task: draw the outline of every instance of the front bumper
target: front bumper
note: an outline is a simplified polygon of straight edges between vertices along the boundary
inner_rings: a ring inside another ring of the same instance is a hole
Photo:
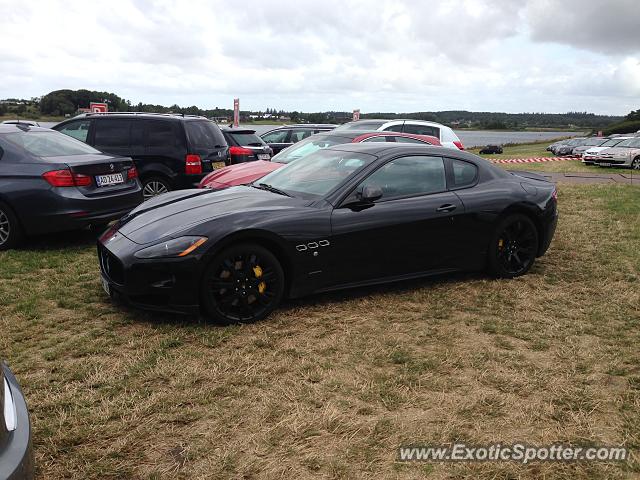
[[[32,432],[26,402],[18,383],[15,377],[4,363],[0,363],[0,368],[3,368],[5,377],[9,385],[15,407],[16,415],[16,429],[8,433],[4,442],[0,442],[0,478],[11,480],[33,479],[34,475],[34,464],[32,444]],[[4,385],[0,385],[0,388],[4,388]],[[0,416],[4,413],[0,411]]]
[[[196,255],[180,258],[137,259],[133,254],[144,247],[133,242],[118,232],[106,241],[99,240],[97,247],[103,286],[108,295],[114,299],[140,309],[192,315],[198,314],[200,310],[199,302],[200,280],[202,272],[200,259]]]

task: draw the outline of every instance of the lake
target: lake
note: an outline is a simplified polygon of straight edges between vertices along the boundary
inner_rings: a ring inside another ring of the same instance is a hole
[[[487,131],[481,130],[454,130],[466,147],[483,146],[489,144],[524,143],[543,141],[550,141],[559,137],[580,136],[584,132],[550,131],[514,131],[492,130]],[[254,129],[259,135],[278,126],[279,125],[241,125],[240,127]],[[48,128],[56,124],[56,122],[41,122],[41,126]]]

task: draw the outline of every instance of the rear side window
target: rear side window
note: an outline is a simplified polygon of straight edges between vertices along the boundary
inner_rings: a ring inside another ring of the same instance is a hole
[[[384,129],[384,131],[386,131],[399,132],[399,133],[403,132],[403,124],[396,124],[398,125],[393,125]]]
[[[176,146],[176,136],[173,127],[172,122],[166,121],[150,120],[146,122],[146,139],[145,146],[150,147],[162,147],[171,148]]]
[[[89,129],[90,125],[90,120],[81,120],[77,121],[71,122],[56,130],[69,136],[86,143]]]
[[[413,124],[409,124],[405,123],[404,128],[404,132],[407,133],[422,135],[430,135],[440,139],[440,130],[438,127],[427,125]]]
[[[117,120],[100,120],[95,122],[94,144],[98,149],[114,147],[128,147],[130,144],[130,138],[131,120]]]
[[[471,163],[455,159],[451,159],[453,172],[454,186],[457,188],[469,186],[475,183],[477,176],[477,167]]]
[[[214,148],[228,145],[219,127],[213,123],[214,122],[202,120],[204,121],[188,121],[184,123],[188,139],[190,146],[200,148]]]

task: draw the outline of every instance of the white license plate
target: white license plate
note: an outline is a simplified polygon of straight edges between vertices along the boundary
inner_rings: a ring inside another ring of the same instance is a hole
[[[610,167],[612,163],[602,162],[598,164],[600,165],[598,166],[605,167]]]
[[[258,154],[257,156],[259,160],[270,160],[270,155],[268,154]]]
[[[120,184],[124,183],[124,177],[122,173],[117,173],[113,174],[103,175],[96,176],[96,182],[98,187],[108,186]]]
[[[101,277],[102,285],[102,286],[104,290],[108,296],[111,296],[111,291],[110,286],[108,282],[105,278]]]

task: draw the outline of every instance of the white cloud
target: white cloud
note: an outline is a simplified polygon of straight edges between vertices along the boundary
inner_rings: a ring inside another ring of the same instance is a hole
[[[116,0],[91,2],[74,0],[20,2],[0,0],[0,97],[40,95],[59,88],[85,88],[111,91],[135,102],[227,107],[234,96],[241,96],[243,108],[275,107],[310,111],[321,110],[406,111],[454,109],[524,111],[588,110],[604,113],[627,113],[640,84],[638,59],[628,47],[637,35],[634,31],[609,35],[607,42],[594,38],[596,29],[578,29],[580,21],[593,25],[592,12],[608,10],[615,18],[627,7],[632,23],[636,11],[631,2],[621,0],[605,7],[589,8],[600,3],[583,1],[571,12],[566,2],[515,2],[508,0],[477,0],[425,2],[416,0],[377,2],[361,0],[312,2],[299,0],[189,1]]]

